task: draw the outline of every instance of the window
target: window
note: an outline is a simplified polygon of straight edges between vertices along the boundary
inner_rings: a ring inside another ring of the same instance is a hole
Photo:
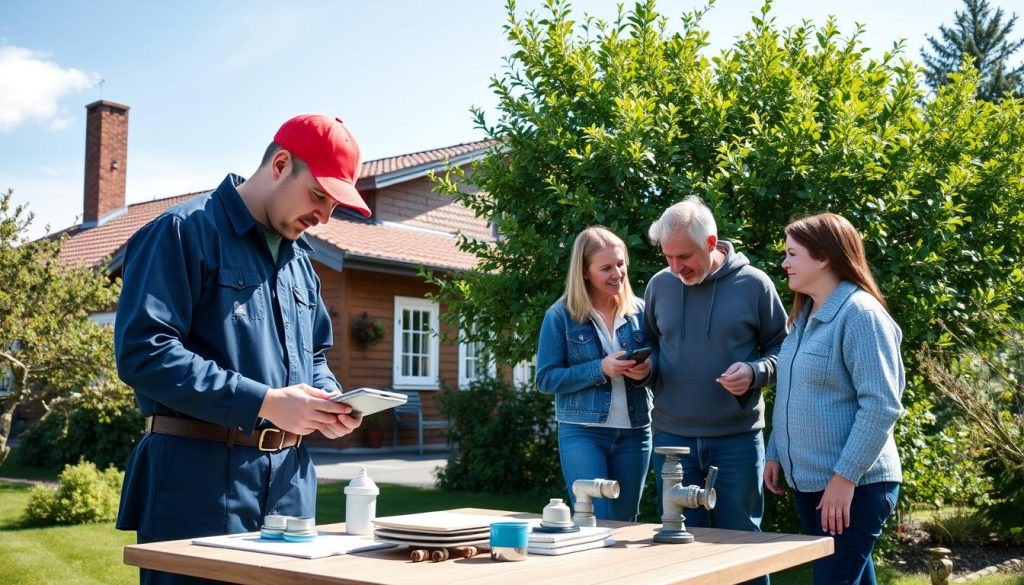
[[[14,387],[15,378],[13,370],[7,362],[0,363],[0,398],[5,398],[10,394]]]
[[[496,373],[495,361],[487,355],[485,345],[481,340],[472,342],[460,342],[459,347],[459,388],[466,389],[473,382],[482,378],[495,377]]]
[[[533,387],[536,371],[536,354],[531,359],[519,362],[513,369],[513,385],[517,388],[521,388],[524,386]]]
[[[437,389],[439,384],[438,368],[439,364],[439,340],[437,335],[439,310],[437,304],[423,299],[404,297],[395,297],[394,332],[395,343],[393,351],[394,383],[396,387]]]
[[[93,313],[89,315],[90,320],[102,326],[113,328],[115,322],[116,312],[102,312],[100,313]]]

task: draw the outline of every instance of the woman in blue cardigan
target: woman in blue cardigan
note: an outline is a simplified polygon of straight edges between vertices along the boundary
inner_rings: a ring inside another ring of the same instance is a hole
[[[634,296],[627,277],[628,256],[624,242],[605,227],[588,227],[577,236],[573,247],[564,295],[547,310],[541,329],[537,355],[536,387],[542,392],[555,395],[560,460],[571,503],[575,504],[572,483],[578,479],[610,479],[619,482],[620,494],[617,499],[598,498],[593,501],[595,517],[602,519],[632,521],[636,517],[651,454],[651,392],[645,383],[650,377],[653,362],[647,357],[640,360],[625,359],[626,354],[647,345],[643,330],[643,300]]]
[[[893,436],[894,425],[902,411],[900,400],[906,381],[900,352],[901,330],[886,311],[885,302],[868,266],[861,237],[849,221],[839,215],[827,213],[799,219],[786,226],[786,251],[782,265],[794,294],[789,333],[780,351],[772,432],[766,452],[765,485],[772,493],[783,494],[782,472],[795,493],[797,511],[805,533],[833,535],[835,554],[814,562],[815,584],[876,583],[871,551],[887,517],[894,512],[902,478],[900,462]]]

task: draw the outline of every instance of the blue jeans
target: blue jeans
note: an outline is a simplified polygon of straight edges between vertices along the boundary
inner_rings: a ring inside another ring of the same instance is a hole
[[[850,526],[844,529],[842,533],[834,536],[834,554],[814,561],[813,572],[813,583],[818,584],[838,585],[847,584],[876,585],[876,579],[872,556],[872,549],[886,519],[894,512],[899,492],[899,482],[879,482],[855,487],[850,513]],[[822,528],[820,511],[815,509],[824,492],[795,492],[796,508],[805,534],[819,536],[826,534]]]
[[[580,425],[569,423],[558,423],[559,456],[569,496],[570,507],[574,509],[575,501],[571,485],[578,479],[609,479],[617,481],[620,487],[620,495],[617,499],[593,498],[594,512],[597,519],[635,521],[651,455],[651,428],[621,429]]]
[[[717,502],[713,514],[715,525],[719,528],[759,532],[764,508],[763,486],[764,452],[763,433],[759,431],[716,437],[691,438],[658,431],[654,435],[654,446],[690,447],[690,454],[681,457],[684,485],[704,485],[709,467],[714,466],[719,468],[716,482]],[[686,507],[683,511],[686,526],[711,527],[711,519],[708,511],[703,508],[691,509]],[[659,512],[663,510],[662,503],[663,482],[660,478],[665,457],[656,453],[652,456],[657,486]],[[765,584],[769,582],[767,576],[747,582]]]

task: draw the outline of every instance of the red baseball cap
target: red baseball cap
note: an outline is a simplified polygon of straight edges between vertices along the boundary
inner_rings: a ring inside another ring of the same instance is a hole
[[[320,187],[340,204],[357,210],[368,218],[372,213],[355,188],[361,166],[361,157],[358,145],[340,118],[334,118],[313,114],[295,116],[283,124],[274,137],[274,142],[305,162]]]

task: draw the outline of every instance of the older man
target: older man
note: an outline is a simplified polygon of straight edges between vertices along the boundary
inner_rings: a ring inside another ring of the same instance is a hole
[[[685,484],[702,484],[710,466],[718,466],[716,522],[720,528],[759,531],[763,510],[764,405],[760,389],[774,381],[777,355],[786,333],[786,313],[772,281],[726,241],[718,240],[715,220],[709,208],[694,195],[668,208],[649,230],[651,242],[660,246],[668,266],[652,278],[646,290],[645,334],[657,349],[653,416],[654,446],[689,446],[690,454],[682,458]],[[695,526],[710,526],[710,519],[706,510],[686,510],[687,524]],[[664,457],[656,454],[651,464],[659,473]]]

